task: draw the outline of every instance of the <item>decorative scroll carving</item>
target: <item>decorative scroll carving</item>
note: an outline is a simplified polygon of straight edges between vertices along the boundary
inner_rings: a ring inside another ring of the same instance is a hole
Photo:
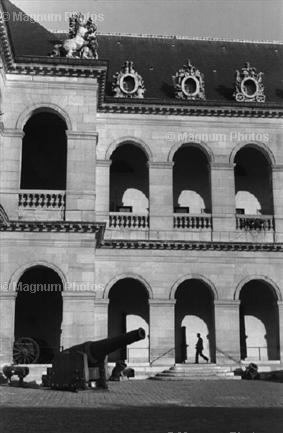
[[[204,76],[196,67],[192,65],[190,60],[188,59],[187,63],[172,77],[175,90],[175,96],[177,99],[198,100],[205,100],[205,89]]]
[[[133,61],[126,61],[124,65],[119,72],[118,72],[113,76],[112,89],[115,97],[130,98],[143,98],[145,90],[146,90],[144,86],[144,82],[142,78],[135,70],[133,66]]]

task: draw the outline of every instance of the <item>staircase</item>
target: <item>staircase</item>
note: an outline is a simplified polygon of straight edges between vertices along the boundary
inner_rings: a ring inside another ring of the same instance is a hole
[[[175,381],[182,380],[207,380],[230,379],[241,379],[241,376],[235,376],[233,372],[236,366],[222,366],[214,364],[176,364],[176,365],[155,375],[155,376],[150,379],[157,380],[171,380]]]

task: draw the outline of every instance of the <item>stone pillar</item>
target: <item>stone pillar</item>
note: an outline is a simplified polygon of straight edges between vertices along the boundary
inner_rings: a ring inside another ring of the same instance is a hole
[[[62,324],[61,345],[65,349],[74,345],[82,343],[86,341],[94,340],[94,306],[95,292],[62,292],[63,300],[63,317]]]
[[[111,160],[97,160],[96,163],[96,220],[100,222],[108,222],[109,217],[110,201],[110,166],[112,162]]]
[[[109,299],[96,299],[94,303],[94,317],[95,325],[94,332],[95,340],[103,339],[108,337],[108,313]]]
[[[235,211],[235,190],[234,169],[234,165],[221,163],[215,163],[211,165],[211,192],[212,206],[213,228],[213,232],[212,236],[214,241],[225,241],[230,240],[229,232],[233,232],[236,230]]]
[[[275,231],[275,242],[283,242],[283,165],[278,165],[273,168],[272,174],[273,180],[272,179],[273,188],[273,197],[274,209]]]
[[[279,321],[279,339],[280,357],[281,364],[283,367],[283,301],[278,301],[278,305]]]
[[[15,307],[16,293],[0,292],[0,366],[6,363],[11,363],[13,360],[13,355],[14,329],[15,311]]]
[[[67,176],[66,199],[66,220],[87,221],[94,221],[95,215],[95,166],[96,154],[97,132],[81,132],[67,131],[68,142],[67,149]]]
[[[215,306],[215,324],[216,346],[216,360],[217,364],[238,364],[240,361],[240,322],[239,311],[240,301],[230,300],[219,300],[214,302]]]
[[[150,313],[149,326],[150,358],[150,362],[153,362],[153,366],[162,365],[171,365],[175,364],[175,300],[157,299],[151,299],[149,302]]]
[[[173,163],[171,162],[149,162],[149,199],[150,221],[150,226],[151,236],[155,237],[158,232],[173,230]]]
[[[1,156],[0,161],[0,202],[10,219],[18,219],[18,195],[20,187],[21,166],[22,144],[22,140],[24,135],[23,131],[15,129],[4,129],[2,132],[0,151]]]

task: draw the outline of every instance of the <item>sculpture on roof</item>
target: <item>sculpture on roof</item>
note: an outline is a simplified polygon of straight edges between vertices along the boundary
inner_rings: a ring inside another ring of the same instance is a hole
[[[136,71],[133,65],[133,61],[126,61],[120,71],[116,73],[113,77],[112,88],[114,97],[131,98],[143,98],[145,90],[144,82],[142,78]]]
[[[175,93],[175,97],[179,99],[194,100],[205,100],[205,89],[204,76],[196,67],[192,65],[191,61],[188,58],[187,64],[183,65],[183,68],[179,69],[174,76],[172,76]]]
[[[69,19],[69,38],[62,43],[56,44],[50,57],[84,58],[85,59],[98,59],[97,27],[91,18],[86,19],[83,14],[79,13],[74,13]]]
[[[256,68],[251,66],[248,61],[241,70],[242,71],[236,70],[235,79],[235,90],[233,95],[238,102],[265,102],[265,98],[263,80],[263,72],[257,73]]]

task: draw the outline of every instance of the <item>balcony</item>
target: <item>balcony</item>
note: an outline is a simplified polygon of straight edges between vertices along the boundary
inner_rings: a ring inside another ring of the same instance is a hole
[[[56,221],[64,220],[65,212],[65,191],[58,191],[52,190],[48,191],[36,190],[26,191],[28,190],[21,190],[18,196],[19,219],[30,220],[58,220]]]
[[[149,227],[149,216],[147,215],[135,214],[127,212],[110,212],[109,217],[109,229],[117,229],[140,230],[147,230]]]
[[[175,213],[173,217],[173,225],[174,229],[183,230],[207,231],[211,231],[212,229],[212,218],[211,214],[201,214]]]
[[[274,230],[274,219],[273,215],[250,215],[236,214],[236,229],[239,230],[250,231],[265,232],[269,232]]]

